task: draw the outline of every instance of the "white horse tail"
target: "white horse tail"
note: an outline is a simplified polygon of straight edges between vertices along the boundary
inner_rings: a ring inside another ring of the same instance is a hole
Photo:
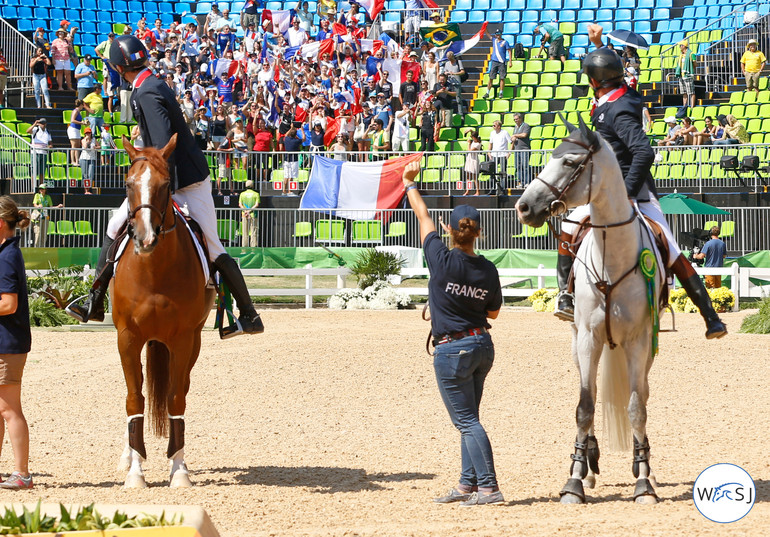
[[[613,451],[627,451],[631,448],[632,431],[627,411],[630,395],[630,386],[626,356],[624,350],[619,345],[612,351],[606,344],[600,360],[601,366],[601,383],[600,390],[602,401],[603,427],[604,435],[608,442],[609,449]]]

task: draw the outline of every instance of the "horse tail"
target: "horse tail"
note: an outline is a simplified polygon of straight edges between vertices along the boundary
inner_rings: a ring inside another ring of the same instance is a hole
[[[147,380],[149,403],[149,419],[156,436],[165,436],[167,432],[168,419],[167,400],[169,389],[169,365],[170,357],[168,347],[159,341],[152,340],[147,343]]]
[[[630,384],[626,357],[623,349],[619,346],[612,350],[606,344],[601,359],[601,382],[600,393],[602,394],[603,426],[610,450],[615,451],[629,451],[631,444],[632,432],[628,416],[627,409],[630,397]]]

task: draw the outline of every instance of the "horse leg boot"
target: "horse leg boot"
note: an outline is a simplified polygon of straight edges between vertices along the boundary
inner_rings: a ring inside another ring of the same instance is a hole
[[[709,339],[720,338],[727,334],[726,325],[723,323],[714,309],[710,298],[705,287],[699,277],[685,257],[680,254],[673,264],[671,268],[681,283],[688,295],[699,310],[701,315],[704,319],[707,327],[706,338]]]
[[[94,320],[100,322],[104,321],[105,315],[104,299],[108,288],[109,282],[114,272],[114,264],[107,262],[108,252],[111,246],[115,241],[106,235],[100,253],[95,272],[96,277],[87,299],[84,303],[78,304],[73,302],[66,308],[66,312],[71,316],[81,322],[86,323],[90,320]]]
[[[169,416],[170,429],[167,456],[170,460],[171,467],[170,476],[170,487],[177,488],[187,488],[192,486],[189,476],[188,470],[184,461],[184,436],[185,424],[183,416]]]
[[[559,245],[557,261],[557,281],[559,289],[559,293],[556,298],[556,306],[553,314],[560,319],[570,322],[574,320],[574,295],[568,291],[569,276],[574,262],[574,258],[562,244],[568,244],[572,239],[572,235],[568,233],[562,233],[559,237]]]
[[[598,464],[599,454],[596,439],[592,434],[593,422],[595,411],[595,403],[589,389],[583,388],[581,392],[580,399],[576,412],[576,419],[578,431],[574,446],[576,451],[571,455],[572,463],[570,469],[571,476],[560,492],[560,503],[579,504],[585,503],[584,481],[589,474],[589,469],[594,473],[598,473]]]
[[[637,480],[633,497],[636,503],[645,504],[657,504],[658,498],[649,479],[651,472],[649,463],[650,451],[650,447],[646,435],[643,441],[639,441],[635,434],[633,439],[634,445],[633,473]]]
[[[128,417],[128,446],[130,451],[129,460],[129,468],[124,487],[129,488],[146,488],[146,484],[143,473],[142,463],[146,458],[146,451],[143,436],[143,428],[144,416],[140,414]]]
[[[238,307],[240,316],[238,320],[242,327],[242,332],[250,334],[258,334],[264,332],[264,327],[261,319],[254,307],[243,277],[237,264],[233,258],[226,254],[222,254],[215,260],[214,264],[232,293]],[[235,335],[234,332],[237,332],[237,326],[230,326],[223,331],[225,335]]]

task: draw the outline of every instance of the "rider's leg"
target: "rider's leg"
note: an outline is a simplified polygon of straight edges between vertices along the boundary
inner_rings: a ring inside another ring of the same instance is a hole
[[[114,271],[114,265],[107,263],[108,251],[119,231],[127,219],[127,198],[110,220],[107,229],[107,233],[104,239],[97,264],[95,268],[95,280],[86,301],[81,304],[73,303],[68,306],[65,311],[71,316],[81,322],[85,323],[89,320],[103,321],[105,315],[104,300],[110,280]]]
[[[210,258],[233,294],[240,313],[239,320],[245,333],[260,333],[264,331],[263,323],[254,307],[243,277],[235,260],[228,255],[222,245],[217,233],[216,216],[213,200],[211,193],[210,178],[176,191],[173,196],[174,200],[181,206],[186,204],[190,214],[198,223],[206,239]]]
[[[671,266],[671,269],[677,277],[690,298],[697,307],[705,321],[707,328],[706,335],[707,339],[719,338],[727,334],[727,330],[725,325],[714,310],[711,300],[703,283],[688,260],[681,253]]]
[[[568,279],[574,262],[574,258],[568,249],[569,244],[572,240],[574,233],[577,229],[577,225],[570,222],[562,221],[561,229],[561,233],[559,237],[557,264],[557,281],[559,288],[559,293],[556,299],[556,305],[554,311],[554,315],[563,320],[572,321],[574,318],[574,295],[568,292]],[[590,210],[588,205],[584,205],[576,208],[569,214],[568,219],[573,222],[578,222],[590,214]]]
[[[690,263],[682,254],[660,208],[659,201],[652,197],[649,202],[637,202],[637,206],[642,213],[660,224],[667,239],[670,254],[669,267],[677,277],[690,298],[697,307],[705,321],[707,328],[706,337],[710,339],[722,337],[727,334],[726,326],[720,319],[714,309],[710,298],[702,282]]]

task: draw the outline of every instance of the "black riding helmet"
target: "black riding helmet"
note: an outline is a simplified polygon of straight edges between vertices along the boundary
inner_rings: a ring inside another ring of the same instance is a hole
[[[144,66],[148,59],[148,52],[142,41],[133,35],[122,35],[115,38],[110,46],[109,55],[110,62],[115,66],[121,66],[130,69]]]
[[[592,79],[600,83],[601,87],[616,86],[622,82],[624,75],[624,70],[621,59],[616,52],[607,48],[600,48],[593,51],[586,56],[583,61],[583,73]]]

